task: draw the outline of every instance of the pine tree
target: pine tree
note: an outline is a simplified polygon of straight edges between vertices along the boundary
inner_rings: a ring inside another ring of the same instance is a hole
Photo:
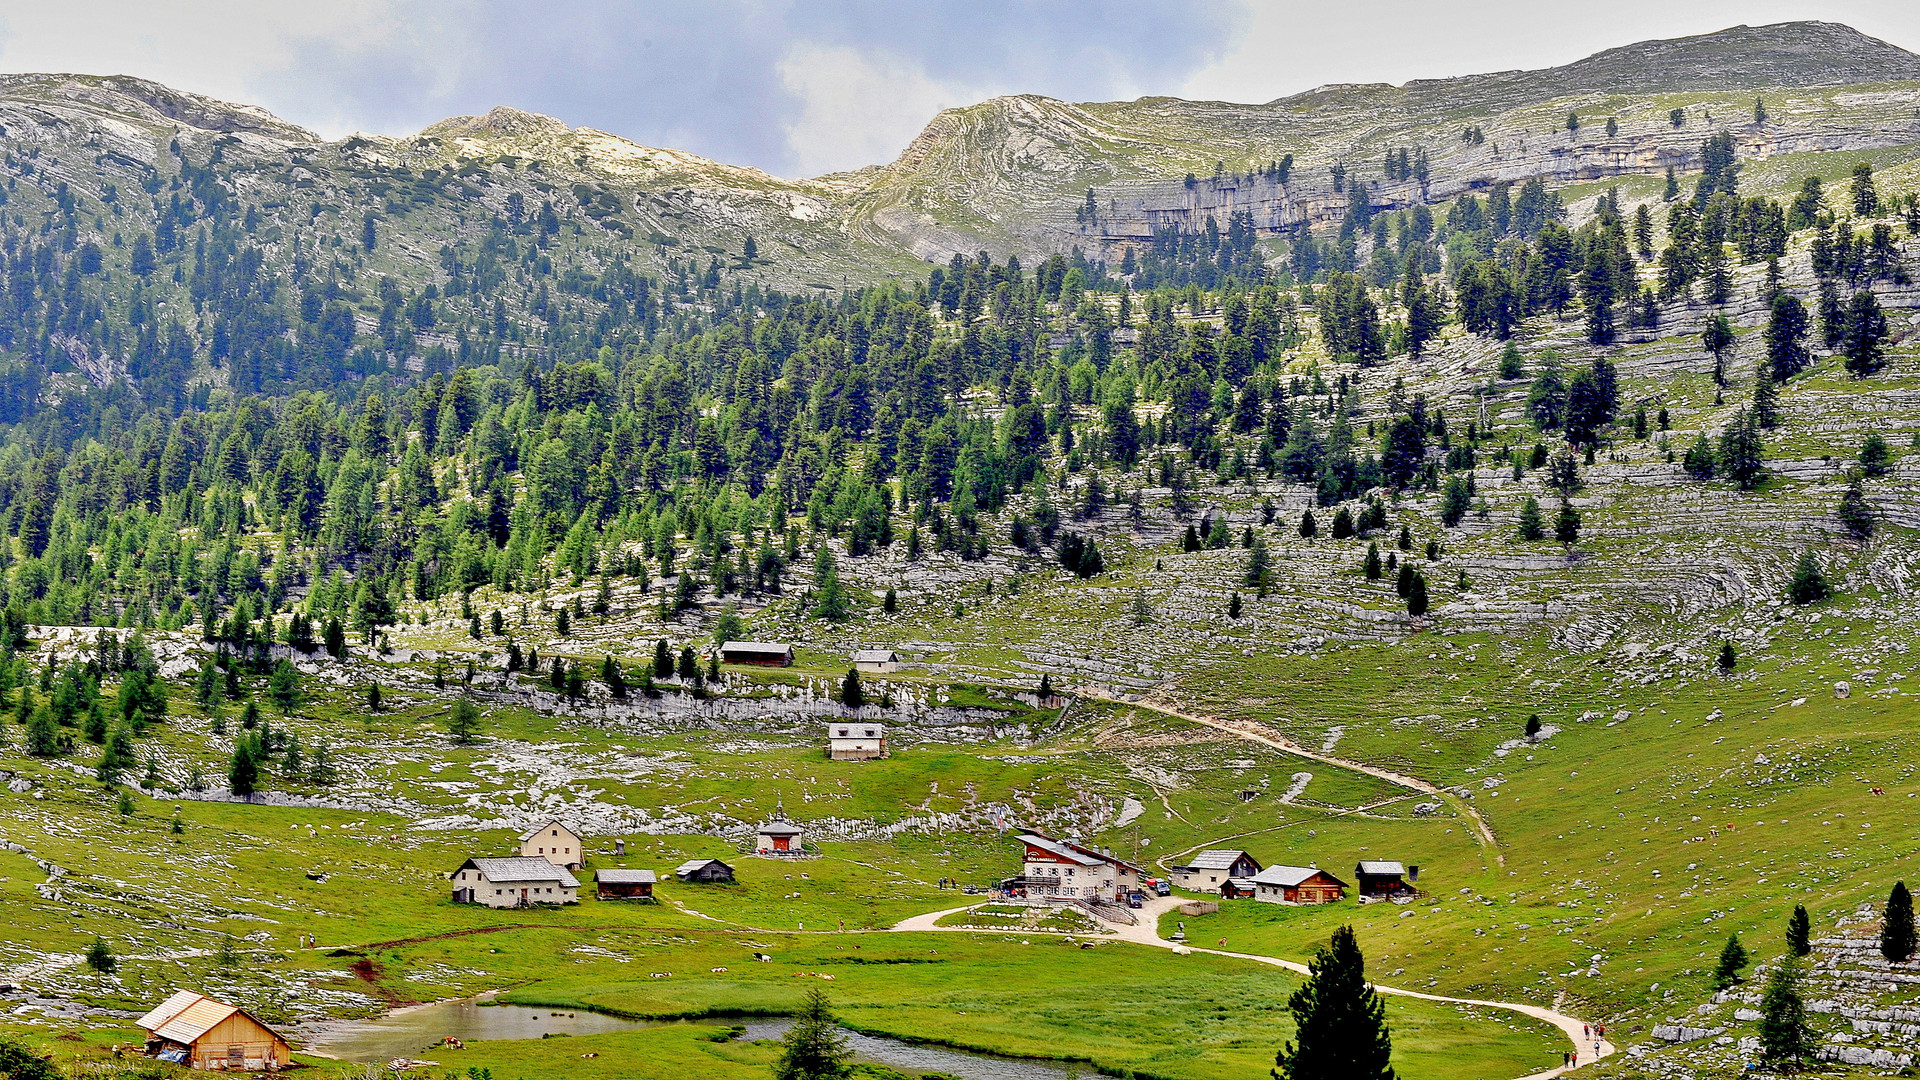
[[[1143,588],[1137,588],[1132,602],[1130,614],[1134,626],[1145,626],[1153,621],[1153,609]]]
[[[1788,597],[1794,605],[1804,605],[1825,600],[1832,594],[1831,586],[1812,550],[1807,548],[1803,553],[1793,572],[1788,589]]]
[[[1869,290],[1857,291],[1845,311],[1840,347],[1845,357],[1845,368],[1858,379],[1877,373],[1884,364],[1884,350],[1889,331],[1888,322],[1874,294]]]
[[[1568,499],[1563,498],[1555,522],[1555,530],[1556,540],[1561,544],[1570,546],[1577,543],[1582,523],[1581,516]]]
[[[839,703],[850,709],[857,709],[865,705],[865,697],[858,671],[854,668],[849,668],[842,681],[839,692]]]
[[[1304,511],[1299,526],[1299,535],[1304,538],[1312,538],[1316,536],[1318,531],[1317,524],[1311,509]]]
[[[1773,298],[1764,335],[1773,379],[1777,382],[1785,382],[1804,369],[1811,359],[1806,341],[1809,330],[1809,319],[1806,307],[1798,298],[1782,291]]]
[[[1724,990],[1742,981],[1740,973],[1749,963],[1750,959],[1746,950],[1739,940],[1737,934],[1732,934],[1728,939],[1720,955],[1712,975],[1716,989]]]
[[[1797,956],[1783,957],[1773,971],[1761,999],[1759,1034],[1763,1059],[1773,1063],[1797,1066],[1814,1051],[1813,1033],[1806,1021],[1804,1005],[1798,989],[1803,970]]]
[[[893,614],[898,612],[898,602],[895,588],[889,587],[883,600],[883,611],[888,614]]]
[[[1811,932],[1809,915],[1804,905],[1796,905],[1787,927],[1786,938],[1790,953],[1796,957],[1805,957],[1811,953]]]
[[[1849,485],[1836,509],[1836,515],[1849,535],[1857,541],[1864,541],[1871,538],[1876,526],[1876,518],[1871,505],[1864,495],[1860,482],[1856,480]]]
[[[1522,540],[1531,542],[1540,540],[1545,534],[1542,510],[1538,501],[1534,496],[1529,495],[1524,502],[1518,521],[1518,534]]]
[[[816,988],[808,991],[800,1011],[782,1039],[780,1054],[773,1067],[773,1080],[839,1080],[850,1073],[852,1054],[831,1013],[829,999],[824,991]]]
[[[606,683],[612,696],[617,700],[625,699],[628,688],[622,667],[608,654],[603,659],[601,670],[602,681]]]
[[[664,679],[672,677],[674,670],[674,664],[668,643],[664,638],[656,641],[653,664],[653,674],[655,678]]]
[[[1309,964],[1310,976],[1290,997],[1288,1005],[1296,1025],[1295,1039],[1275,1055],[1274,1080],[1394,1080],[1395,1073],[1390,1063],[1391,1037],[1384,1015],[1384,1004],[1365,979],[1364,961],[1350,926],[1340,928]]]
[[[1240,618],[1243,612],[1241,593],[1235,591],[1231,594],[1227,612],[1228,617],[1234,619]]]
[[[1737,664],[1737,653],[1731,641],[1723,641],[1718,654],[1717,663],[1721,670],[1725,672],[1731,672]]]
[[[1869,433],[1863,443],[1858,456],[1858,461],[1865,475],[1871,477],[1878,477],[1887,473],[1892,461],[1891,449],[1885,439],[1878,431]]]
[[[1367,580],[1376,581],[1380,579],[1383,573],[1381,557],[1377,543],[1369,542],[1367,552],[1363,566],[1363,571]]]
[[[1911,895],[1903,881],[1897,881],[1890,892],[1883,914],[1883,921],[1879,941],[1879,951],[1889,962],[1902,962],[1912,957],[1916,948],[1916,926]]]
[[[229,768],[229,787],[234,796],[249,797],[257,790],[259,768],[251,739],[243,737],[236,742]]]
[[[1778,390],[1769,365],[1759,365],[1756,371],[1751,409],[1755,422],[1762,429],[1772,429],[1778,424]]]
[[[1751,409],[1743,409],[1729,424],[1721,435],[1717,461],[1719,471],[1733,481],[1742,490],[1751,490],[1758,484],[1765,471],[1762,459],[1763,447],[1756,418]]]
[[[1407,606],[1409,615],[1416,618],[1424,616],[1429,608],[1429,601],[1427,581],[1423,573],[1416,571],[1412,575],[1407,594]]]

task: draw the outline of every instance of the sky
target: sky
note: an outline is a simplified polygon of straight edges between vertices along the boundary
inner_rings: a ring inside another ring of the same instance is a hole
[[[1920,4],[1907,0],[1618,0],[1603,6],[1493,0],[1469,8],[1405,0],[1378,0],[1363,7],[1293,0],[1106,0],[1102,3],[998,0],[676,0],[0,0],[0,71],[135,75],[221,99],[259,105],[332,139],[357,131],[405,136],[441,119],[505,104],[613,133],[646,145],[671,147],[792,178],[890,162],[939,110],[1009,93],[1038,93],[1082,102],[1161,95],[1260,103],[1330,82],[1390,82],[1556,65],[1635,41],[1796,19],[1834,20],[1920,53]]]

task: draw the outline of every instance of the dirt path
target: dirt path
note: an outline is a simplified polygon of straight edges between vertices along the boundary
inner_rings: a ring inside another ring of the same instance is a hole
[[[1585,1033],[1585,1022],[1549,1008],[1521,1003],[1451,997],[1375,984],[1374,989],[1384,995],[1505,1010],[1546,1022],[1560,1029],[1580,1055],[1580,1067],[1616,1052],[1611,1042],[1600,1041],[1598,1056],[1594,1056],[1594,1039]],[[1309,973],[1305,964],[1270,956],[1185,945],[1160,938],[1157,931],[1159,918],[1185,902],[1181,897],[1155,897],[1140,911],[1141,921],[1134,927],[1101,921],[1102,928],[1117,939],[1144,946],[1203,953],[1261,963],[1303,974]],[[940,918],[969,909],[969,905],[914,916],[890,928],[895,932],[1033,933],[1016,929],[973,929],[935,926]],[[1518,1080],[1548,1080],[1571,1070],[1558,1066],[1522,1078]]]
[[[1170,705],[1127,700],[1095,690],[1082,688],[1077,691],[1081,695],[1121,706],[1141,708],[1212,728],[1284,753],[1339,768],[1364,774],[1440,800],[1452,807],[1471,823],[1477,840],[1490,851],[1499,865],[1504,867],[1504,855],[1490,828],[1473,806],[1429,782],[1366,764],[1310,750],[1281,735],[1252,722],[1235,723],[1187,712]]]

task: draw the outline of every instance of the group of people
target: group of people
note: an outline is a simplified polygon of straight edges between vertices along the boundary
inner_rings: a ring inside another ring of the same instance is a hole
[[[1583,1042],[1588,1039],[1592,1040],[1593,1059],[1597,1060],[1601,1055],[1601,1048],[1604,1037],[1604,1025],[1583,1024]],[[1570,1069],[1578,1066],[1579,1050],[1577,1044],[1575,1050],[1563,1052],[1563,1067]]]

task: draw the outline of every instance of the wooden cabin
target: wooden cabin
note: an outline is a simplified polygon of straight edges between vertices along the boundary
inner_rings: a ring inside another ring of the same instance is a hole
[[[1252,899],[1256,892],[1256,887],[1253,878],[1235,877],[1221,884],[1219,891],[1222,900]]]
[[[795,653],[792,645],[784,643],[744,641],[727,641],[720,646],[720,658],[722,663],[764,666],[789,666],[794,663]]]
[[[848,721],[829,724],[827,730],[829,744],[828,755],[831,760],[846,761],[862,761],[888,757],[885,726],[879,723],[860,721]]]
[[[540,904],[568,904],[577,902],[579,883],[568,870],[541,857],[470,858],[451,875],[453,885],[451,899],[457,903],[476,903],[495,908],[525,907]]]
[[[1417,895],[1418,891],[1410,882],[1417,878],[1418,867],[1410,869],[1397,861],[1360,861],[1355,868],[1358,896],[1364,899],[1389,899],[1397,897]]]
[[[1262,865],[1247,852],[1235,849],[1213,849],[1200,852],[1188,860],[1187,864],[1170,868],[1173,882],[1179,888],[1208,892],[1216,891],[1228,880],[1252,878],[1261,871]]]
[[[256,1070],[279,1070],[290,1065],[290,1046],[284,1038],[242,1008],[194,992],[181,989],[139,1019],[136,1023],[147,1032],[146,1051],[151,1056],[195,1069]]]
[[[679,881],[691,883],[734,883],[734,868],[719,859],[695,859],[682,864],[675,869],[674,874]]]
[[[519,855],[524,858],[543,858],[556,865],[573,870],[580,869],[583,864],[583,839],[559,820],[551,820],[521,835]]]
[[[862,649],[852,653],[850,659],[856,670],[862,673],[891,673],[899,671],[900,657],[896,651],[888,649]]]
[[[657,879],[655,871],[648,869],[632,869],[608,868],[596,871],[595,877],[597,898],[603,899],[651,898]]]
[[[1299,905],[1330,903],[1344,898],[1347,884],[1325,871],[1312,867],[1272,866],[1263,870],[1251,879],[1254,888],[1253,899],[1269,903]]]

